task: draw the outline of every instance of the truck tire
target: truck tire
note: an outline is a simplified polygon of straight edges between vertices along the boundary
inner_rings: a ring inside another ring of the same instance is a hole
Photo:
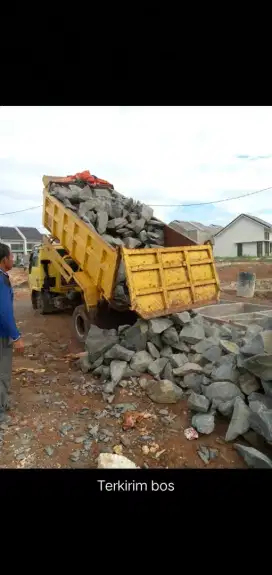
[[[54,310],[54,308],[51,302],[50,294],[45,293],[41,292],[37,292],[36,298],[36,302],[37,308],[41,315],[51,314]]]
[[[33,310],[37,310],[38,309],[37,298],[37,293],[34,289],[31,294],[31,301]]]
[[[78,342],[84,343],[87,337],[90,327],[90,323],[91,323],[85,310],[84,304],[76,307],[73,313],[73,318],[74,328]]]

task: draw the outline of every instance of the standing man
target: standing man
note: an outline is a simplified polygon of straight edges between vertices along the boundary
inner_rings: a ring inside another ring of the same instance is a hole
[[[21,335],[16,326],[13,309],[13,292],[7,272],[11,270],[13,266],[13,256],[8,246],[0,242],[0,422],[5,421],[5,412],[8,407],[8,392],[10,387],[12,374],[12,358],[13,348],[23,353],[24,347],[23,341]]]

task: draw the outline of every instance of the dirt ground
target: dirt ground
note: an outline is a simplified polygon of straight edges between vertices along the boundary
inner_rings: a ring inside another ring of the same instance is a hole
[[[198,440],[188,441],[183,432],[190,424],[190,414],[187,409],[187,401],[182,401],[174,405],[154,404],[145,394],[138,384],[128,384],[124,387],[119,387],[111,405],[103,398],[99,382],[89,374],[83,375],[75,363],[64,356],[83,351],[83,347],[73,338],[72,319],[68,314],[42,316],[31,308],[28,289],[21,280],[23,272],[13,271],[11,277],[15,290],[15,312],[18,325],[24,336],[26,347],[24,357],[14,355],[10,419],[9,423],[0,425],[0,468],[95,468],[99,452],[113,452],[125,455],[141,467],[160,468],[243,468],[244,464],[231,444],[225,444],[224,438],[228,425],[227,421],[217,417],[215,432],[208,436],[201,436]],[[124,431],[123,424],[127,412],[134,409],[141,414],[134,428]],[[215,457],[206,465],[197,453],[201,446],[206,446],[215,450]]]
[[[218,273],[220,281],[225,283],[236,282],[237,277],[239,273],[244,271],[247,272],[255,273],[257,280],[272,278],[272,264],[270,263],[250,261],[251,260],[237,263],[230,262],[218,263],[216,266]],[[271,282],[271,288],[272,286],[272,280]]]
[[[255,292],[254,297],[246,300],[249,303],[263,304],[267,303],[270,307],[272,304],[272,264],[267,262],[254,262],[250,261],[238,262],[230,262],[218,263],[216,266],[220,281],[221,295],[222,299],[227,299],[239,301],[245,301],[244,298],[240,298],[236,296],[237,284],[237,278],[239,273],[244,271],[254,273],[256,274]]]

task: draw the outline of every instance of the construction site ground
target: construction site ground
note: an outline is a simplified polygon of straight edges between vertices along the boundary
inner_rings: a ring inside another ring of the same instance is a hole
[[[103,399],[101,391],[96,390],[97,381],[91,374],[83,375],[69,355],[84,351],[84,346],[78,343],[73,335],[72,318],[66,313],[42,316],[31,307],[29,290],[27,286],[27,272],[15,268],[10,274],[15,293],[15,313],[18,326],[25,340],[25,352],[23,356],[14,355],[12,384],[10,399],[10,422],[0,425],[0,468],[96,468],[98,455],[102,452],[113,452],[125,455],[141,467],[164,468],[244,468],[244,463],[231,444],[226,444],[224,439],[228,424],[227,420],[217,417],[215,431],[211,434],[189,442],[184,435],[184,430],[191,425],[186,399],[173,405],[154,404],[140,387],[117,387],[113,403],[109,404]],[[259,279],[272,279],[272,265],[246,262],[238,266],[218,266],[219,277],[224,284],[235,280],[239,271],[254,271]],[[126,409],[131,409],[131,404],[140,415],[134,427],[123,431],[123,423]],[[198,449],[202,445],[216,450],[217,456],[206,465],[199,456]]]

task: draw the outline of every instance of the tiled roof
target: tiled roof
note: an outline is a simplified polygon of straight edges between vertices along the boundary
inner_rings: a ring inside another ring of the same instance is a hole
[[[21,240],[22,242],[22,238],[15,228],[11,227],[0,226],[0,239],[3,240],[16,240],[14,241]]]
[[[43,236],[42,235],[36,228],[32,227],[30,227],[18,226],[18,228],[25,237],[26,237],[27,241],[32,241],[30,240],[37,241],[41,241]]]

